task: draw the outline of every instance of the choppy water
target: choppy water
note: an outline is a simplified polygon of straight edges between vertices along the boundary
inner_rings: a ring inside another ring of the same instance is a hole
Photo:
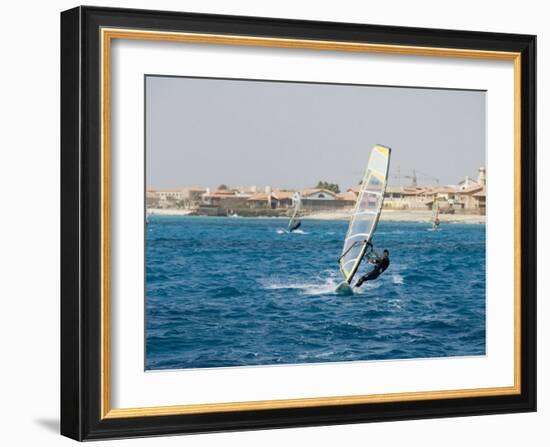
[[[380,223],[374,240],[376,249],[389,248],[391,261],[389,269],[375,281],[367,283],[353,296],[345,297],[333,294],[334,288],[341,280],[337,263],[348,222],[332,221],[303,221],[302,232],[289,234],[282,231],[287,221],[280,219],[176,217],[152,216],[146,232],[146,369],[165,369],[238,366],[477,355],[485,354],[485,225],[442,224],[439,231],[429,231],[426,223]]]

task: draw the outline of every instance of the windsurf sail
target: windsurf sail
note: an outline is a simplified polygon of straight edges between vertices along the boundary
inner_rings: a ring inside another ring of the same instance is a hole
[[[361,262],[367,253],[368,247],[376,228],[382,208],[387,183],[391,149],[377,144],[371,151],[366,170],[350,221],[339,262],[340,269],[347,283],[351,282]]]
[[[293,196],[293,202],[294,208],[293,213],[289,221],[288,226],[288,231],[291,232],[296,229],[301,225],[301,223],[298,217],[301,207],[301,196],[299,192],[295,192]]]
[[[436,195],[434,195],[432,207],[432,229],[436,229],[439,225],[440,221],[439,220],[439,203]]]

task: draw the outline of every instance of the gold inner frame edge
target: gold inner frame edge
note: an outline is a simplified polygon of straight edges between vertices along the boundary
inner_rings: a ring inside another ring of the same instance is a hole
[[[102,28],[100,32],[101,94],[101,287],[101,369],[100,373],[101,395],[101,419],[175,415],[238,411],[312,407],[423,400],[512,395],[521,393],[521,270],[517,268],[521,259],[521,53],[433,47],[428,47],[295,39],[153,31],[113,28]],[[130,408],[111,408],[110,309],[110,115],[110,70],[111,64],[110,51],[112,39],[138,40],[266,47],[391,54],[403,55],[514,61],[514,256],[515,273],[514,302],[514,385],[509,387],[481,388],[397,393],[270,400]]]

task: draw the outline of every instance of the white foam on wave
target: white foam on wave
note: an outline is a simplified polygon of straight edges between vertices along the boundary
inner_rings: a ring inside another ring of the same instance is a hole
[[[277,234],[295,234],[306,235],[311,233],[309,233],[299,229],[292,232],[290,232],[287,230],[279,228],[276,231]]]
[[[401,300],[399,299],[391,299],[393,300],[389,300],[388,299],[387,304],[391,307],[399,309],[402,309]]]
[[[334,294],[338,283],[335,279],[329,279],[323,283],[311,284],[306,285],[302,290],[304,295],[321,295]]]
[[[392,282],[399,285],[404,284],[404,278],[398,273],[393,273],[392,276]]]
[[[302,282],[298,281],[272,279],[264,281],[260,281],[264,289],[271,290],[277,290],[286,289],[299,291],[303,295],[321,295],[334,294],[340,278],[334,274],[329,274],[328,277],[320,278],[314,278],[316,279]]]
[[[297,356],[301,359],[317,358],[321,358],[330,357],[336,354],[336,352],[334,351],[326,351],[328,352],[324,352],[312,354],[308,352],[309,353],[302,353]]]
[[[265,290],[278,290],[285,289],[298,291],[302,295],[310,296],[323,295],[331,295],[335,294],[336,287],[341,283],[342,277],[336,271],[329,271],[325,276],[321,276],[301,282],[287,278],[272,278],[259,281],[261,285]],[[354,289],[355,294],[359,294],[368,293],[382,287],[382,282],[378,280],[374,281],[366,281],[360,288]],[[393,273],[391,279],[394,284],[404,284],[403,277],[398,273]]]

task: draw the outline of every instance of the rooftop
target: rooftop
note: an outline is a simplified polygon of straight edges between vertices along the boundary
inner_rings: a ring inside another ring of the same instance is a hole
[[[355,201],[357,197],[357,195],[353,192],[348,190],[348,191],[341,193],[337,194],[337,198],[341,200],[346,200]]]
[[[302,191],[302,196],[307,196],[322,192],[328,194],[332,196],[337,196],[335,195],[337,194],[332,191],[326,189],[320,188],[307,188]]]
[[[485,187],[481,187],[483,188],[477,192],[476,192],[472,195],[475,197],[486,197],[486,189]]]

